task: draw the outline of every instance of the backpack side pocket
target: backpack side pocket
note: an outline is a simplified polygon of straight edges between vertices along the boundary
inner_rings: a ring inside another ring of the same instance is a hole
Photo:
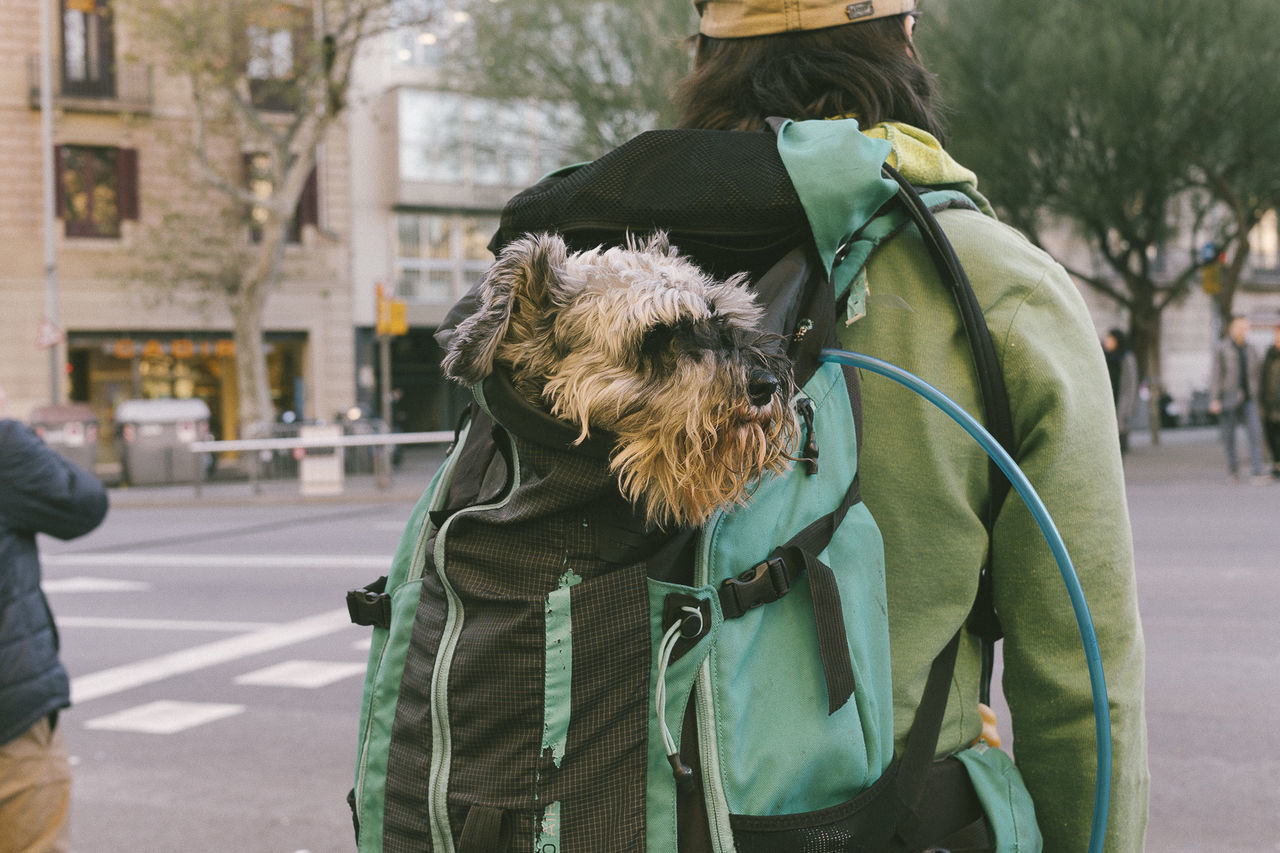
[[[1000,749],[979,744],[960,752],[955,756],[965,767],[986,813],[991,830],[996,837],[996,853],[1038,853],[1044,846],[1036,820],[1033,802],[1020,774],[1009,755]]]

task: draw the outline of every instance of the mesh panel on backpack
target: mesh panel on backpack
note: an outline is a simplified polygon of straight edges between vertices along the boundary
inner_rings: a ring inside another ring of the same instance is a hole
[[[672,242],[715,275],[725,276],[738,271],[763,272],[787,250],[807,238],[807,222],[798,197],[778,154],[774,134],[713,131],[649,131],[594,161],[566,174],[554,175],[514,197],[504,209],[499,230],[489,247],[495,251],[524,233],[551,230],[562,234],[572,250],[620,244],[628,232],[645,234],[660,226],[672,236]],[[725,164],[741,162],[744,169],[724,169]]]

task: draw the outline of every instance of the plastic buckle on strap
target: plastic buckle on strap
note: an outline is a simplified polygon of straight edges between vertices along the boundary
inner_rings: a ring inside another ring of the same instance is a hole
[[[728,578],[722,583],[720,595],[725,618],[735,618],[758,606],[776,601],[788,593],[791,587],[785,562],[782,557],[775,557],[758,564],[751,569],[734,578]]]
[[[385,576],[361,589],[349,590],[346,595],[347,606],[351,621],[357,625],[389,628],[391,619],[391,597],[384,592],[387,580]]]

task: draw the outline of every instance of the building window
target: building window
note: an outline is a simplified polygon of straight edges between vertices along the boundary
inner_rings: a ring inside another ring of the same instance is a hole
[[[246,34],[247,46],[246,72],[253,104],[260,110],[289,112],[297,109],[300,95],[298,85],[301,64],[305,61],[307,48],[313,42],[310,15],[306,9],[288,4],[279,4],[273,8],[267,17],[248,27]]]
[[[69,96],[110,98],[115,96],[114,54],[112,19],[107,0],[63,0],[61,9],[63,93]]]
[[[110,147],[63,145],[55,148],[57,207],[59,216],[64,221],[66,237],[116,238],[121,235],[121,221],[139,219],[138,186],[138,163],[136,150]]]
[[[393,55],[393,64],[429,68],[442,68],[447,60],[449,44],[464,36],[465,29],[470,25],[471,15],[463,10],[454,10],[434,17],[428,25],[418,29],[411,27],[401,27],[396,33],[396,44]]]
[[[1271,272],[1280,270],[1280,220],[1277,216],[1277,211],[1273,209],[1264,214],[1249,236],[1249,242],[1254,269]]]
[[[455,301],[481,278],[492,262],[492,256],[485,247],[498,226],[498,217],[452,214],[428,214],[404,213],[396,216],[396,297],[410,303],[448,305]]]
[[[509,102],[469,97],[454,93],[414,89],[399,90],[399,176],[402,181],[457,185],[514,187],[530,185],[542,175],[564,164],[566,156],[560,141],[567,136],[563,131],[569,118],[555,114],[555,107],[518,101]]]
[[[285,242],[301,243],[302,226],[307,225],[317,226],[319,209],[317,174],[314,166],[305,183],[293,216],[288,223]],[[265,201],[271,198],[274,188],[269,154],[251,153],[244,155],[246,185],[254,196]],[[267,209],[261,205],[253,205],[249,213],[250,233],[253,243],[260,243],[263,235],[262,228],[268,217]]]

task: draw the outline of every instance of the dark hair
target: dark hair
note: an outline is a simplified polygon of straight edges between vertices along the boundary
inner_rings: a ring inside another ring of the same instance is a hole
[[[736,39],[720,39],[696,35],[694,70],[679,83],[675,93],[679,126],[709,129],[758,130],[767,118],[776,116],[799,120],[853,115],[864,128],[889,119],[905,122],[943,139],[946,130],[936,103],[936,77],[924,67],[906,33],[902,15],[824,29]]]

